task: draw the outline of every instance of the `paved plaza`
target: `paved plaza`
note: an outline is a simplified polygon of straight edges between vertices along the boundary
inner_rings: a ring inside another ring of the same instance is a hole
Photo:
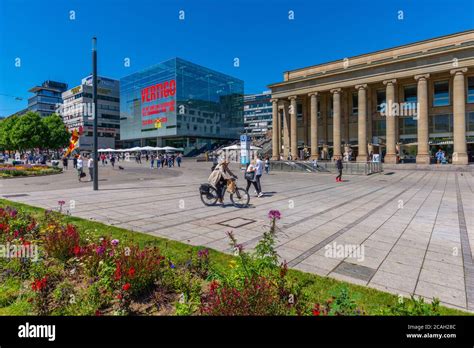
[[[262,186],[265,196],[261,198],[251,198],[251,207],[244,209],[233,208],[226,194],[225,206],[207,207],[202,204],[198,191],[199,184],[206,182],[212,164],[185,159],[182,168],[150,169],[148,164],[121,163],[125,170],[100,167],[100,191],[94,193],[91,182],[78,183],[75,171],[71,169],[66,173],[47,177],[6,179],[0,181],[0,197],[40,207],[57,209],[59,200],[66,200],[66,209],[73,200],[72,215],[191,244],[205,246],[230,253],[226,231],[232,230],[239,242],[249,249],[255,246],[269,222],[267,215],[269,210],[278,209],[282,213],[278,235],[278,254],[293,268],[407,296],[413,294],[429,298],[438,297],[444,305],[474,311],[474,269],[472,255],[474,244],[474,178],[472,172],[427,171],[397,170],[369,176],[344,176],[344,183],[336,183],[334,175],[327,174],[274,172],[262,177]],[[231,168],[239,175],[238,186],[244,186],[243,175],[234,164]]]

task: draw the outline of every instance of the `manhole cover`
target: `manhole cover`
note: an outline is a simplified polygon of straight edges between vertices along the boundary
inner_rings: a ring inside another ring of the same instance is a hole
[[[9,195],[3,195],[4,198],[22,197],[29,196],[29,194],[13,194]]]
[[[341,262],[333,272],[344,275],[354,278],[366,281],[369,281],[374,274],[375,274],[376,270],[365,266],[353,264],[345,262]]]
[[[228,220],[217,223],[220,225],[233,228],[237,228],[242,227],[255,222],[255,220],[248,219],[242,218],[234,218],[229,220]]]

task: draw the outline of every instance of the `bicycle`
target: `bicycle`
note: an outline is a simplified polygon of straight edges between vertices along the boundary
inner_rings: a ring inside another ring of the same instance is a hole
[[[219,198],[216,188],[209,184],[201,184],[200,188],[199,188],[201,200],[206,206],[215,206]],[[238,208],[243,208],[248,207],[250,201],[250,197],[246,190],[242,188],[235,186],[235,191],[230,194],[230,199],[233,205]],[[227,181],[235,181],[235,179],[231,179]],[[224,191],[222,198],[224,198],[225,193]]]

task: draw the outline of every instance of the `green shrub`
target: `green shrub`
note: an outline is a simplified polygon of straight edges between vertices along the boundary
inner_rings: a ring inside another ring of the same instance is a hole
[[[424,299],[420,297],[416,298],[413,294],[410,299],[400,297],[396,304],[387,308],[382,309],[381,312],[383,315],[402,316],[436,316],[440,315],[439,308],[440,303],[439,299],[436,298],[435,297],[431,303],[425,303]]]

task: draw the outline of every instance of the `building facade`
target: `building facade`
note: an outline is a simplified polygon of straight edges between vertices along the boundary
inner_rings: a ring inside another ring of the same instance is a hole
[[[41,86],[35,86],[28,91],[35,94],[28,99],[28,106],[26,111],[33,111],[39,113],[41,117],[50,115],[55,113],[58,105],[63,103],[62,97],[62,93],[67,90],[68,86],[66,83],[58,82],[49,80],[44,82]]]
[[[238,139],[243,130],[243,81],[235,78],[178,58],[174,58],[125,77],[121,79],[121,137],[126,147],[139,146],[165,146],[182,147],[186,156],[231,140]]]
[[[81,151],[92,151],[93,143],[93,118],[94,114],[93,101],[93,81],[91,75],[82,80],[80,85],[66,91],[62,95],[64,102],[60,113],[63,119],[63,121],[70,131],[74,129],[82,129],[82,134],[78,143],[78,149]],[[120,85],[118,80],[102,77],[98,77],[97,95],[98,113],[98,148],[113,148],[120,147]]]
[[[244,100],[244,120],[245,132],[253,138],[257,138],[264,137],[272,128],[272,113],[271,92],[267,91],[260,94],[245,95]]]
[[[384,158],[385,163],[396,163],[401,159],[412,157],[418,164],[428,164],[433,161],[433,154],[440,148],[444,150],[453,164],[466,164],[473,161],[474,145],[474,30],[463,32],[305,68],[284,72],[284,81],[269,86],[272,92],[272,116],[274,125],[272,135],[273,158],[287,157],[298,158],[299,148],[308,147],[312,158],[328,158],[352,151],[357,161],[366,161],[370,153],[380,153]]]

